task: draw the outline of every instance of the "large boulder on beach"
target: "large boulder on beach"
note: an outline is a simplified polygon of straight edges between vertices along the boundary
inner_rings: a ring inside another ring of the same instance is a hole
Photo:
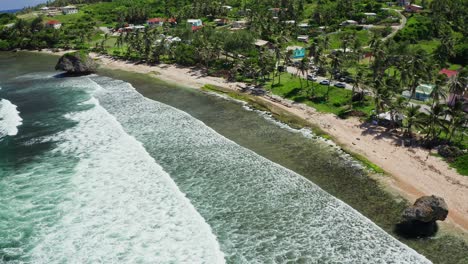
[[[407,221],[418,221],[427,223],[432,222],[438,221],[438,220],[442,221],[446,219],[448,214],[448,207],[446,203],[443,198],[437,196],[431,195],[433,196],[424,196],[417,199],[413,205],[405,209],[402,215],[403,219]]]
[[[84,52],[74,52],[72,53],[68,53],[63,55],[59,60],[55,68],[57,70],[64,71],[68,74],[73,75],[85,75],[95,73],[97,69],[97,65],[95,61]]]

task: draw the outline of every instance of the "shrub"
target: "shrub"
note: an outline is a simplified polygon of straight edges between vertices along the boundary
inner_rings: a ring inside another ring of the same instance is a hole
[[[464,154],[463,151],[456,147],[455,146],[443,145],[438,148],[438,152],[442,157],[450,159],[456,158],[463,155]]]

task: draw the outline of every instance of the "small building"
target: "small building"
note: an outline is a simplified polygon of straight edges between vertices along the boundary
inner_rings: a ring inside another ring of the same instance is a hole
[[[406,5],[405,7],[405,11],[411,13],[416,13],[420,12],[423,8],[423,7],[418,5],[410,4],[411,5]]]
[[[420,84],[416,89],[415,98],[416,100],[425,101],[429,99],[432,94],[433,90],[435,86],[434,85],[426,84]]]
[[[188,18],[187,23],[192,25],[194,27],[201,27],[203,24],[201,20],[202,19],[189,19]]]
[[[298,27],[302,29],[307,29],[311,26],[309,24],[305,23],[302,23],[298,24]]]
[[[227,25],[229,20],[226,18],[217,18],[219,19],[215,19],[214,21],[217,26],[223,26]]]
[[[62,8],[62,11],[64,15],[74,14],[78,13],[78,8],[74,6],[70,5],[68,6],[66,6]]]
[[[241,21],[234,21],[232,24],[232,28],[235,29],[243,29],[247,27],[248,23],[248,22],[244,20],[239,20]]]
[[[288,24],[293,25],[297,22],[294,20],[287,20],[283,22],[286,24]]]
[[[49,20],[51,21],[47,21],[45,25],[46,25],[47,28],[60,29],[62,25],[62,23],[60,21],[56,20]]]
[[[152,18],[147,20],[147,24],[150,26],[163,26],[163,25],[165,21],[165,19],[161,18]]]
[[[49,12],[49,8],[47,7],[42,7],[41,9],[40,7],[40,11],[47,14]]]
[[[344,22],[340,23],[340,26],[345,26],[354,25],[358,25],[358,22],[354,20],[345,20],[347,21],[342,21]]]
[[[299,35],[297,38],[297,40],[301,42],[308,43],[309,39],[309,36],[307,35]]]
[[[232,6],[225,5],[221,7],[223,8],[223,9],[229,12],[230,11],[233,9]]]
[[[447,76],[449,78],[453,77],[451,76],[456,76],[458,73],[459,72],[455,70],[451,70],[444,68],[440,70],[439,73],[439,74],[443,74]]]
[[[306,52],[304,47],[296,46],[290,46],[285,49],[288,51],[292,51],[291,59],[301,59],[305,57],[305,54]]]
[[[255,44],[255,46],[259,49],[268,50],[266,49],[271,50],[275,49],[274,48],[274,45],[270,42],[265,40],[257,39],[254,44]]]
[[[195,32],[202,29],[204,27],[202,26],[191,26],[192,32]]]

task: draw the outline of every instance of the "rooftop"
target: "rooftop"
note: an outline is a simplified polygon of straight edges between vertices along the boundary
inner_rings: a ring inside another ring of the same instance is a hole
[[[449,76],[449,78],[458,74],[458,71],[454,70],[451,70],[444,68],[438,72],[440,73],[438,74],[445,74],[448,78]]]

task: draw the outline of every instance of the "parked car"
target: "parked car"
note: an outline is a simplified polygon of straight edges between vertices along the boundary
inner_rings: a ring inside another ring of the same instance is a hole
[[[351,77],[349,76],[345,76],[338,79],[340,80],[338,81],[348,83],[353,83],[354,81],[355,80]]]
[[[307,78],[309,81],[316,81],[317,79],[317,77],[315,75],[309,74],[308,73]]]
[[[334,86],[340,88],[346,88],[346,85],[344,83],[338,82],[339,83],[335,83]]]
[[[319,82],[319,84],[324,85],[330,85],[330,84],[329,80],[323,80]]]

